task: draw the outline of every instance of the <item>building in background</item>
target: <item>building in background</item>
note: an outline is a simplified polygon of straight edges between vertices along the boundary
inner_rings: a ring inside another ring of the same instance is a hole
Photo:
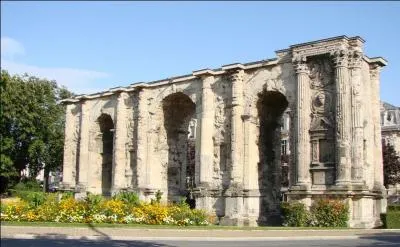
[[[394,148],[400,157],[400,107],[394,106],[386,102],[381,101],[381,124],[382,140],[393,145]],[[388,196],[396,195],[400,195],[400,184],[394,185],[388,185]]]

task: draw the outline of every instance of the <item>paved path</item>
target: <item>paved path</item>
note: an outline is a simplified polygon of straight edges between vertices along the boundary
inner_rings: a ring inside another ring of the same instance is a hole
[[[178,239],[182,240],[205,241],[224,241],[228,240],[241,241],[249,241],[272,240],[276,241],[285,240],[303,240],[336,239],[360,239],[370,237],[392,236],[396,237],[400,236],[400,229],[394,230],[370,229],[352,229],[330,230],[236,230],[214,229],[207,230],[187,229],[162,229],[118,228],[79,227],[57,227],[7,226],[1,225],[1,238],[28,239],[67,239],[74,240],[78,239],[101,240],[174,240]]]
[[[305,240],[267,241],[262,241],[258,240],[250,241],[200,241],[178,240],[145,240],[100,240],[76,240],[54,239],[1,239],[1,246],[8,247],[72,247],[76,246],[83,247],[244,247],[314,247],[318,246],[329,247],[352,247],[356,246],[369,247],[398,247],[400,242],[400,238],[388,237],[384,237],[377,239],[373,238],[359,239],[347,239],[325,240]]]

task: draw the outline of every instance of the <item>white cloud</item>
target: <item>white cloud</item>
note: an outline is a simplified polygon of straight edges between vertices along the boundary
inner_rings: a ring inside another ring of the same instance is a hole
[[[23,45],[19,42],[18,41],[8,37],[1,37],[1,57],[3,58],[14,59],[15,56],[19,55],[23,55],[25,54],[25,50]]]
[[[35,76],[41,78],[45,78],[49,80],[55,80],[59,84],[67,87],[71,91],[78,94],[91,93],[104,90],[105,88],[96,87],[96,80],[108,77],[110,76],[107,73],[95,71],[79,69],[69,68],[60,68],[40,67],[19,63],[4,59],[1,59],[1,65],[2,69],[6,69],[10,74],[22,74],[27,73],[28,75]]]
[[[18,74],[20,75],[26,73],[31,76],[35,76],[41,78],[45,78],[49,80],[55,80],[58,84],[66,87],[71,91],[78,94],[94,93],[106,89],[98,86],[98,80],[109,77],[109,74],[102,72],[90,70],[71,68],[43,67],[21,63],[13,59],[17,55],[25,55],[25,49],[21,43],[9,37],[1,37],[1,69],[5,69],[11,74]]]

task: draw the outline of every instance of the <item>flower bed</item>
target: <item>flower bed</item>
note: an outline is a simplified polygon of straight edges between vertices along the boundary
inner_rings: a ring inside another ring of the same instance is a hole
[[[181,226],[196,225],[210,225],[211,217],[204,210],[194,209],[190,209],[186,203],[172,204],[163,204],[154,200],[150,203],[139,202],[139,200],[126,200],[126,198],[136,198],[127,196],[115,196],[110,199],[106,199],[100,196],[94,195],[90,195],[84,200],[75,200],[71,195],[65,194],[46,194],[43,201],[39,203],[35,200],[30,202],[25,200],[15,200],[3,203],[1,206],[1,221],[52,222],[81,223],[108,223],[131,224],[168,225],[177,225]]]

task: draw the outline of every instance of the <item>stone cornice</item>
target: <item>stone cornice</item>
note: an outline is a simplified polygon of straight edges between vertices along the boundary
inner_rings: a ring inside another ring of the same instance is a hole
[[[190,74],[153,81],[145,82],[133,83],[125,87],[116,87],[98,93],[79,95],[69,99],[62,100],[61,103],[67,104],[76,103],[83,100],[105,97],[122,92],[131,92],[145,87],[149,88],[162,86],[174,83],[178,83],[196,79],[206,75],[212,75],[217,76],[232,72],[232,70],[248,70],[271,66],[282,63],[288,63],[292,62],[292,58],[298,56],[311,56],[325,54],[330,54],[336,50],[345,49],[353,50],[358,49],[362,50],[361,46],[365,41],[358,36],[352,37],[348,37],[343,35],[326,39],[292,45],[287,49],[280,50],[276,51],[277,58],[269,59],[246,63],[235,63],[221,66],[220,68],[214,69],[203,69],[194,71]],[[388,63],[382,58],[370,58],[363,56],[364,60],[369,63],[374,63],[380,66],[384,66]]]
[[[245,68],[245,66],[243,64],[239,63],[235,63],[233,64],[223,65],[222,68],[222,70],[226,71],[237,70],[244,70]]]
[[[376,57],[370,58],[366,56],[364,56],[364,60],[370,64],[375,64],[381,67],[387,66],[388,65],[388,61],[386,60],[382,57]]]

